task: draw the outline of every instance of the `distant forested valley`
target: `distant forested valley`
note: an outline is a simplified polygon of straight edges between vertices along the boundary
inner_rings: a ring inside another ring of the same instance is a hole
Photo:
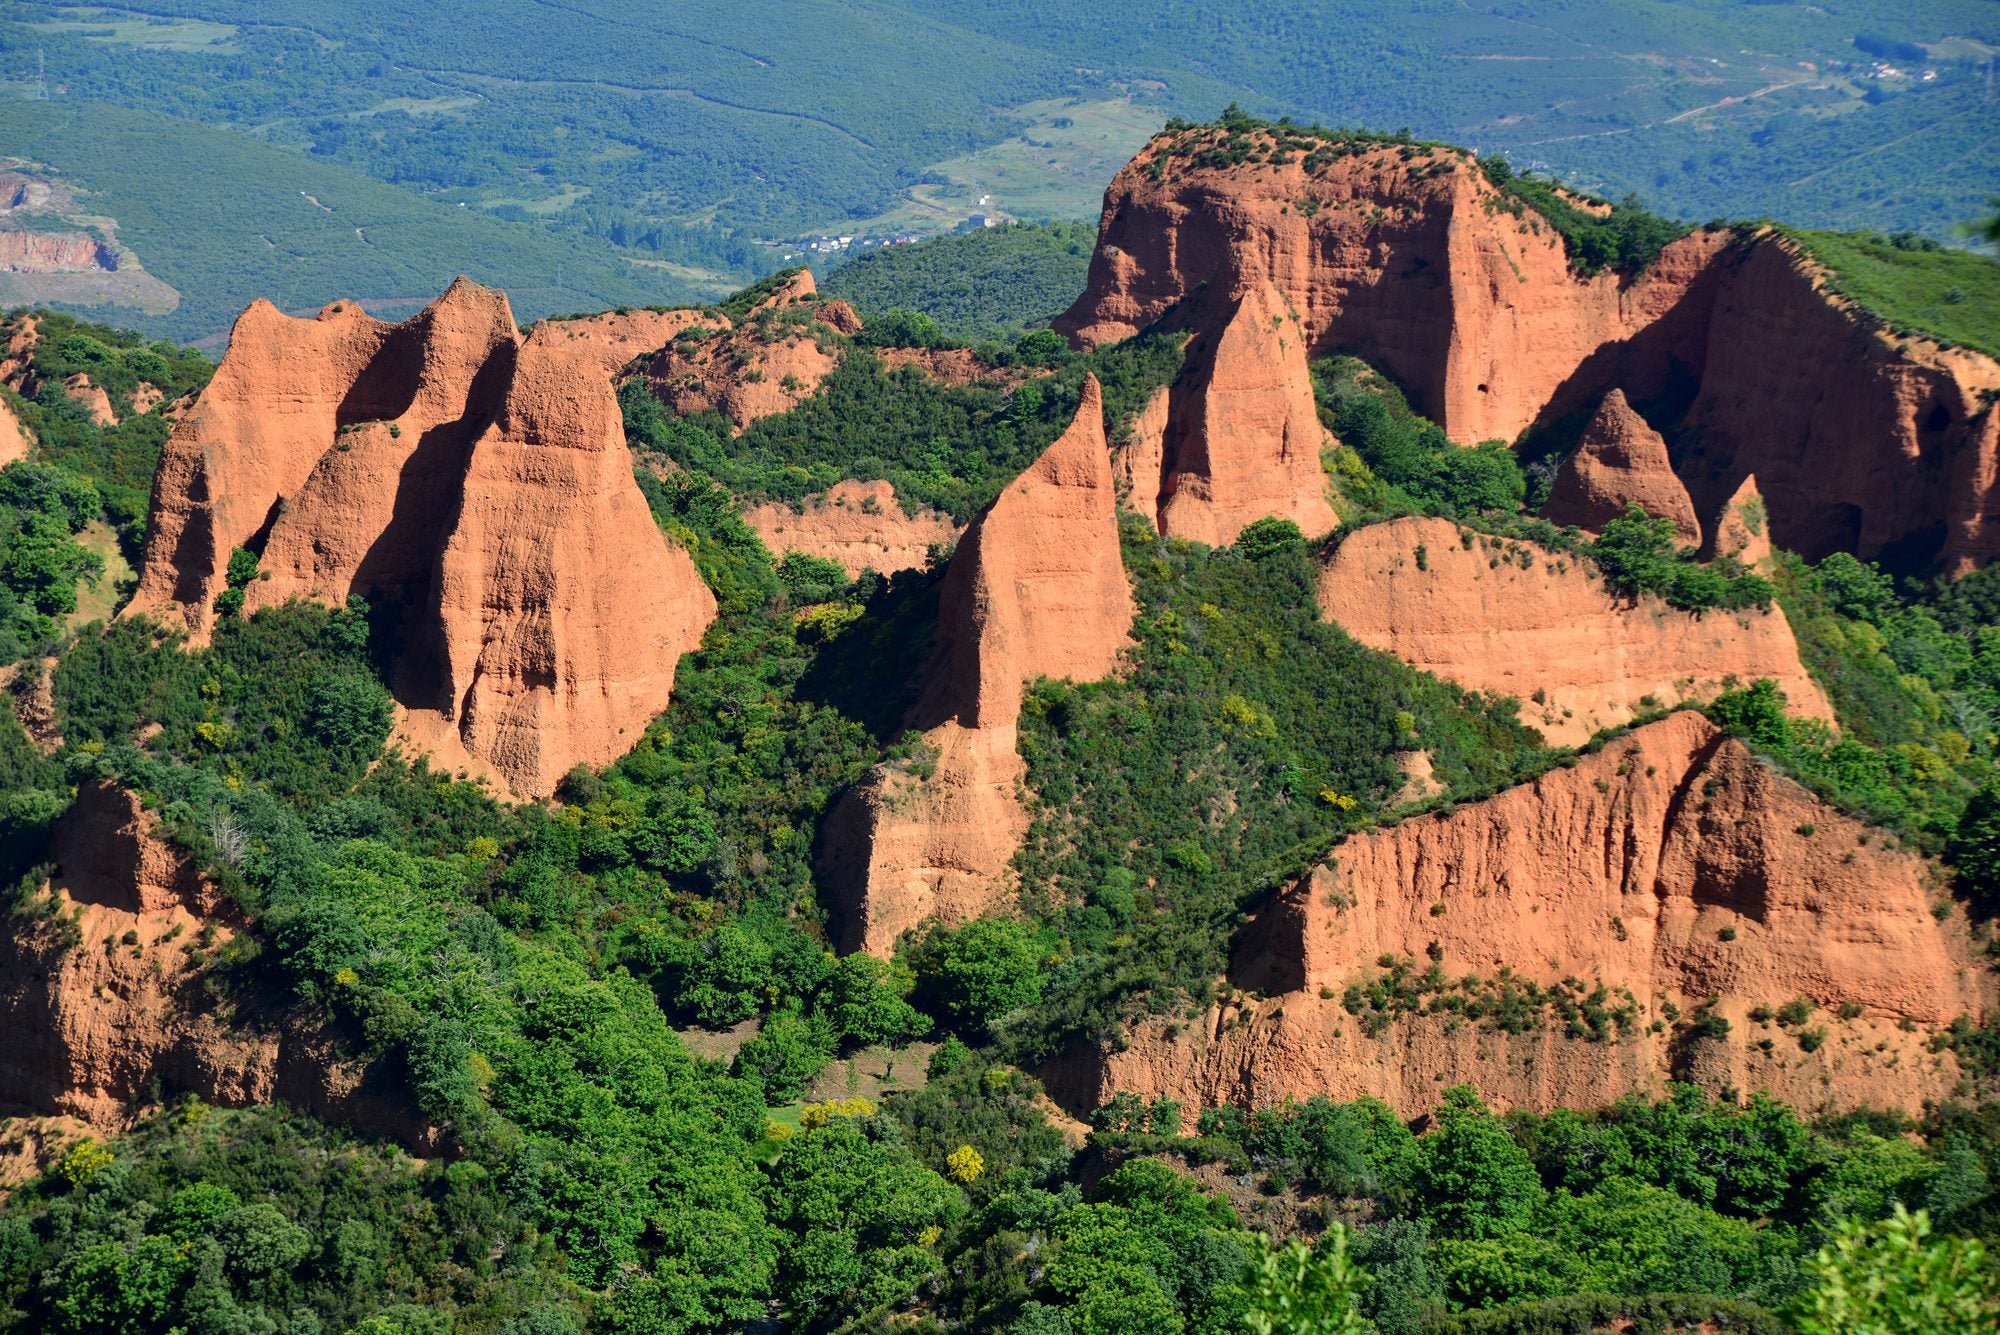
[[[56,174],[76,196],[65,212],[9,215],[7,226],[94,229],[180,295],[171,312],[108,311],[157,335],[211,337],[254,295],[300,308],[351,295],[383,305],[432,293],[459,270],[510,287],[523,317],[583,307],[707,300],[801,258],[810,240],[941,234],[978,215],[1027,220],[1088,218],[1108,173],[1169,115],[1209,116],[1232,100],[1257,114],[1396,129],[1461,143],[1685,220],[1772,215],[1805,227],[1916,230],[1953,243],[2000,176],[2000,113],[1990,88],[2000,11],[1982,0],[1832,0],[1825,4],[1682,0],[1547,4],[1361,0],[1332,9],[1298,0],[1165,0],[1140,24],[1087,21],[1054,0],[800,0],[782,7],[610,0],[446,0],[417,8],[384,0],[147,0],[116,9],[15,2],[0,19],[0,98],[14,167]],[[136,144],[189,165],[183,174],[136,171]],[[8,290],[6,299],[65,299],[57,287]]]

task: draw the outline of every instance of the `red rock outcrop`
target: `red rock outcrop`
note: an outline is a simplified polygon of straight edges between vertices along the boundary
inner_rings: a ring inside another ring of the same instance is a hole
[[[1329,438],[1318,420],[1300,317],[1267,278],[1246,276],[1225,298],[1201,303],[1191,317],[1197,330],[1184,351],[1189,370],[1170,388],[1158,478],[1140,478],[1133,458],[1133,501],[1167,534],[1215,545],[1229,544],[1246,525],[1267,516],[1294,520],[1310,538],[1330,532],[1339,521],[1327,499],[1328,481],[1321,459]]]
[[[0,398],[0,466],[28,458],[31,446],[30,434],[13,409],[4,398]]]
[[[330,306],[317,320],[292,320],[262,302],[244,314],[214,380],[173,432],[155,480],[153,523],[132,609],[206,636],[232,547],[260,548],[264,577],[245,590],[248,613],[299,597],[341,604],[351,595],[382,595],[404,608],[403,651],[393,680],[409,738],[455,767],[469,761],[520,795],[546,796],[571,766],[614,759],[667,702],[679,655],[697,645],[716,605],[685,552],[666,543],[633,480],[620,412],[601,358],[553,338],[519,338],[505,296],[462,279],[432,306],[399,326],[375,322],[350,304]]]
[[[1025,772],[1015,744],[1022,689],[1038,676],[1099,680],[1115,671],[1135,612],[1120,553],[1114,489],[1097,382],[1090,378],[1072,425],[965,530],[940,588],[938,637],[929,678],[910,719],[925,735],[922,761],[880,769],[842,799],[828,819],[821,856],[845,915],[844,947],[886,955],[903,932],[930,917],[958,922],[1005,906],[1008,866],[1028,823],[1017,789]]]
[[[645,381],[654,394],[678,413],[720,412],[740,430],[763,417],[784,412],[812,394],[838,362],[840,337],[859,331],[862,323],[845,301],[819,301],[811,271],[801,269],[786,283],[764,297],[736,324],[720,313],[706,313],[651,357],[644,370]]]
[[[118,255],[87,232],[43,232],[0,229],[0,271],[42,274],[115,270],[118,266]]]
[[[1576,450],[1562,463],[1543,514],[1554,523],[1574,526],[1595,536],[1609,521],[1624,516],[1629,505],[1638,504],[1649,514],[1673,520],[1680,544],[1698,547],[1702,532],[1688,491],[1673,470],[1665,440],[1631,408],[1622,390],[1614,389],[1607,395],[1589,423]]]
[[[68,378],[64,383],[65,393],[86,410],[94,423],[100,426],[108,426],[116,424],[118,417],[106,391],[92,382],[88,375],[80,373]]]
[[[1264,1105],[1286,1097],[1378,1095],[1409,1117],[1428,1110],[1445,1084],[1471,1081],[1500,1106],[1598,1106],[1630,1092],[1660,1093],[1669,1079],[1693,1080],[1715,1092],[1767,1090],[1803,1110],[1917,1106],[1950,1091],[1959,1073],[1950,1054],[1929,1052],[1928,1036],[1957,1016],[1991,1014],[1999,1001],[1991,972],[1975,966],[1962,923],[1934,919],[1931,867],[1779,775],[1689,711],[1633,731],[1576,764],[1481,802],[1354,836],[1266,905],[1243,934],[1230,972],[1234,998],[1189,1027],[1144,1023],[1127,1050],[1088,1052],[1054,1072],[1050,1088],[1073,1107],[1094,1107],[1116,1089],[1180,1098],[1192,1109],[1228,1102]],[[1599,1041],[1567,1036],[1557,1010],[1540,1005],[1534,1031],[1508,1035],[1476,1016],[1432,1006],[1440,996],[1489,994],[1505,969],[1517,983],[1587,993],[1602,984],[1605,1006],[1628,1015]],[[1347,989],[1379,978],[1406,960],[1406,1002],[1364,1025],[1367,1002]],[[1814,1004],[1820,1047],[1750,1013],[1796,998]],[[1713,998],[1728,1034],[1705,1038],[1688,1023]]]
[[[1768,509],[1758,489],[1756,478],[1752,475],[1746,475],[1711,527],[1710,539],[1703,554],[1706,559],[1728,557],[1747,567],[1755,567],[1772,557],[1772,547],[1769,534]]]
[[[1724,689],[1769,676],[1785,691],[1793,713],[1832,722],[1831,706],[1801,664],[1795,639],[1782,610],[1686,614],[1648,596],[1633,601],[1613,594],[1586,561],[1515,540],[1478,535],[1442,518],[1406,518],[1360,529],[1346,538],[1320,571],[1319,597],[1322,614],[1360,641],[1469,689],[1520,698],[1522,719],[1556,745],[1578,745],[1602,727],[1622,725],[1642,710],[1704,700]]]
[[[421,1147],[437,1139],[407,1101],[376,1088],[359,1069],[333,1058],[323,1035],[263,1026],[256,1015],[236,1006],[211,976],[211,962],[239,924],[221,892],[157,834],[153,817],[131,792],[100,782],[89,782],[56,827],[49,850],[56,875],[0,942],[0,1104],[83,1118],[104,1129],[119,1129],[151,1101],[185,1091],[225,1106],[288,1100],[331,1120],[352,1121]]]
[[[751,508],[743,516],[769,549],[780,556],[795,551],[838,562],[852,578],[869,568],[885,574],[907,569],[923,569],[933,546],[951,547],[963,531],[948,514],[926,507],[906,516],[891,483],[880,482],[841,481],[826,492],[807,497],[799,510],[783,502],[771,502]]]
[[[1713,515],[1751,472],[1768,502],[1773,543],[1816,559],[1836,549],[1961,572],[2000,555],[2000,420],[1982,408],[1981,393],[2000,387],[2000,363],[1975,352],[1893,335],[1881,322],[1829,293],[1817,268],[1781,235],[1699,231],[1672,244],[1638,276],[1578,276],[1549,224],[1489,183],[1470,154],[1445,147],[1279,144],[1273,130],[1244,131],[1224,154],[1225,130],[1205,127],[1155,138],[1109,188],[1087,291],[1056,326],[1084,347],[1121,339],[1157,320],[1192,326],[1205,295],[1267,277],[1303,325],[1308,356],[1352,352],[1393,377],[1417,407],[1462,442],[1515,438],[1528,426],[1587,408],[1615,388],[1643,407],[1692,404],[1662,425],[1698,515]]]

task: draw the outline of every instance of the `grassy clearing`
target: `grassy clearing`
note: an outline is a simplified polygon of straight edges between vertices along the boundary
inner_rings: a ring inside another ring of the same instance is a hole
[[[1877,233],[1800,232],[1791,233],[1828,271],[1830,287],[1888,322],[1900,334],[1919,334],[2000,357],[2000,260],[1968,251],[1908,249]]]

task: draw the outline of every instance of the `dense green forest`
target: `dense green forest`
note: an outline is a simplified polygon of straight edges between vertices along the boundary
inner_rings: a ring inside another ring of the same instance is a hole
[[[900,725],[937,610],[938,569],[850,579],[832,562],[771,554],[737,516],[745,500],[870,475],[969,515],[1067,424],[1085,371],[1102,378],[1112,428],[1180,367],[1179,340],[1152,334],[1084,357],[1032,332],[990,353],[1050,371],[1025,387],[943,387],[854,346],[812,400],[737,436],[628,388],[621,399],[647,503],[718,596],[720,618],[679,670],[673,704],[616,764],[570,774],[558,804],[512,806],[392,752],[376,622],[366,601],[226,617],[200,650],[136,621],[63,628],[35,600],[88,574],[61,552],[85,522],[116,525],[131,544],[164,428],[156,413],[99,429],[77,415],[59,377],[84,367],[117,398],[144,380],[176,393],[202,384],[208,363],[173,347],[51,315],[34,356],[49,391],[13,405],[41,436],[36,458],[0,471],[10,533],[0,554],[22,653],[66,649],[52,681],[63,749],[45,758],[0,714],[0,871],[20,926],[40,921],[42,833],[90,779],[133,787],[231,898],[247,927],[210,962],[209,985],[270,1019],[323,1032],[443,1132],[449,1152],[427,1157],[275,1107],[229,1111],[174,1099],[122,1137],[78,1141],[0,1208],[0,1328],[58,1332],[278,1331],[346,1335],[573,1335],[577,1332],[990,1331],[1034,1335],[1578,1330],[1604,1320],[1773,1332],[1984,1331],[2000,1306],[2000,1103],[2000,1033],[1967,1025],[1942,1034],[1973,1078],[1964,1103],[1811,1122],[1763,1099],[1716,1101],[1689,1087],[1591,1112],[1497,1115],[1465,1087],[1414,1126],[1372,1101],[1193,1110],[1117,1096],[1072,1141],[1024,1068],[1077,1040],[1116,1039],[1123,1020],[1207,1005],[1240,913],[1348,831],[1398,816],[1399,751],[1429,749],[1450,802],[1470,801],[1570,759],[1517,721],[1514,702],[1470,695],[1358,644],[1317,616],[1314,549],[1289,522],[1258,522],[1224,550],[1163,538],[1130,516],[1121,543],[1139,609],[1130,671],[1115,682],[1033,688],[1020,726],[1034,819],[1020,860],[1025,914],[914,935],[891,961],[832,954],[813,836],[832,800],[879,762],[924,759]],[[1369,367],[1336,358],[1314,366],[1322,415],[1350,446],[1332,459],[1348,525],[1417,512],[1562,548],[1624,585],[1695,607],[1781,601],[1841,717],[1841,738],[1789,719],[1767,685],[1725,695],[1711,713],[1831,799],[1945,857],[1975,917],[2000,909],[2000,576],[1902,584],[1851,558],[1782,563],[1772,578],[1696,564],[1641,513],[1589,541],[1534,517],[1533,470],[1503,448],[1457,449]],[[866,1068],[867,1093],[828,1080]]]
[[[868,320],[903,309],[928,317],[945,338],[968,343],[1012,341],[1066,309],[1082,292],[1096,240],[1096,224],[1078,222],[989,228],[913,246],[895,246],[867,252],[830,270],[819,282],[824,295],[846,299]]]
[[[1620,200],[1635,192],[1671,218],[1783,216],[1804,227],[1918,231],[1945,242],[1981,210],[2000,154],[1985,74],[2000,32],[1982,0],[1843,0],[1837,5],[1679,0],[1469,8],[1449,0],[1349,4],[1334,24],[1304,0],[1172,0],[1140,24],[1085,23],[1051,0],[884,0],[863,6],[813,0],[767,11],[700,0],[665,11],[637,0],[458,0],[417,10],[380,0],[325,6],[291,0],[151,0],[141,12],[19,2],[0,15],[0,93],[11,95],[11,152],[62,172],[154,272],[182,293],[182,309],[141,323],[153,333],[212,336],[252,294],[307,308],[340,297],[413,298],[459,269],[516,292],[525,315],[622,302],[698,300],[796,259],[805,234],[948,230],[975,211],[1039,220],[1048,210],[1042,187],[1083,162],[1117,161],[1171,114],[1206,117],[1229,102],[1308,123],[1406,126]],[[1092,125],[1107,107],[1118,130],[1080,147],[1036,137],[1035,124]],[[1005,144],[1013,167],[994,177],[968,156]],[[45,55],[53,99],[30,102]],[[1054,312],[1008,308],[1008,328]],[[299,192],[334,202],[331,214],[308,207]]]

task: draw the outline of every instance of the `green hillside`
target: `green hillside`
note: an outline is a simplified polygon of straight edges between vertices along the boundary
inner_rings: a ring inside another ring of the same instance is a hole
[[[1032,328],[1044,326],[1082,294],[1096,237],[1093,223],[1006,226],[867,252],[832,269],[819,281],[823,293],[848,300],[866,318],[902,308],[928,316],[946,337],[966,342],[1011,341]]]
[[[2000,260],[1975,253],[1942,249],[1926,237],[1909,234],[1794,232],[1790,233],[1829,271],[1832,288],[1883,318],[1898,332],[1920,333],[1948,344],[1961,344],[2000,359]]]
[[[1844,0],[1837,6],[1721,0],[1619,0],[1518,12],[1441,0],[1359,0],[1330,22],[1310,0],[1166,0],[1142,24],[1084,23],[1056,0],[820,0],[752,9],[703,0],[663,8],[644,0],[449,0],[417,10],[386,0],[323,6],[300,0],[151,0],[146,13],[21,2],[0,11],[0,93],[31,97],[36,56],[45,52],[56,101],[19,112],[37,126],[83,101],[201,122],[364,174],[400,192],[511,225],[469,233],[478,251],[536,257],[534,283],[613,297],[615,271],[638,259],[654,270],[621,286],[677,294],[747,280],[798,259],[797,241],[813,233],[945,232],[974,212],[1026,219],[1090,217],[1110,172],[1171,114],[1205,119],[1233,100],[1259,115],[1391,127],[1480,149],[1617,200],[1632,191],[1671,218],[1775,216],[1812,228],[1921,230],[1943,241],[1980,210],[2000,168],[2000,138],[1985,78],[2000,26],[1987,0]],[[193,265],[168,253],[252,244],[265,228],[215,228],[206,208],[181,225],[169,210],[153,229],[149,266]],[[323,254],[338,292],[377,287],[385,274],[368,256]],[[433,224],[376,241],[426,267]],[[181,161],[229,157],[221,145]],[[382,195],[369,212],[399,211]],[[579,246],[548,247],[549,232]]]
[[[0,134],[11,153],[49,167],[80,190],[79,208],[116,219],[116,234],[152,274],[180,293],[172,313],[152,317],[120,308],[115,321],[187,340],[222,333],[250,300],[265,296],[287,310],[308,309],[348,296],[397,316],[434,297],[461,272],[506,290],[523,322],[549,313],[630,304],[682,303],[717,294],[718,286],[632,262],[583,237],[514,225],[386,185],[353,170],[216,127],[93,103],[0,102]]]

